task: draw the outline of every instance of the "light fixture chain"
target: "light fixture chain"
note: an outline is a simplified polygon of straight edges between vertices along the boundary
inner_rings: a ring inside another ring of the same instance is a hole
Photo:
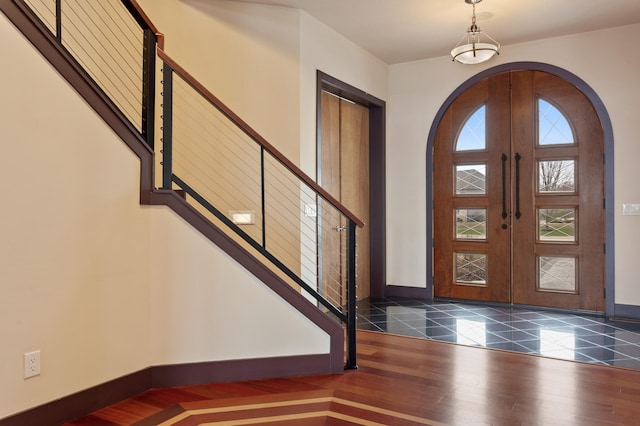
[[[472,4],[472,28],[477,28],[476,23],[476,18],[475,7],[476,3],[475,0]]]

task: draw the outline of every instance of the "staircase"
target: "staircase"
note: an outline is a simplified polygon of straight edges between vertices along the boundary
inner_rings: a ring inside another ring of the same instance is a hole
[[[346,369],[356,368],[356,231],[363,223],[249,126],[163,51],[163,37],[134,0],[71,3],[60,0],[2,0],[2,11],[25,35],[103,118],[141,160],[140,203],[152,205],[166,205],[285,299],[315,322],[326,323],[327,316],[341,324],[340,332],[331,331],[331,355]],[[316,313],[308,314],[310,301]],[[342,330],[346,330],[346,355]],[[162,172],[156,176],[156,164]]]

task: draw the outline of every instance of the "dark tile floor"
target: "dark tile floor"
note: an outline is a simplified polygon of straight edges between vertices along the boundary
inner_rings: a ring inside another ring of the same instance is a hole
[[[581,361],[640,369],[640,323],[610,321],[601,316],[516,308],[408,299],[384,299],[376,301],[365,300],[358,302],[358,328],[468,345],[514,351],[562,359]]]

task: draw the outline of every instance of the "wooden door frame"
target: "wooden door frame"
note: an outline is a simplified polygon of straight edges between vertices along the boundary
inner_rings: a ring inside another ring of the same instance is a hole
[[[447,109],[459,95],[478,82],[493,75],[509,71],[524,70],[542,71],[559,77],[576,86],[588,99],[595,109],[602,126],[604,140],[605,166],[605,186],[604,190],[605,202],[605,242],[606,246],[605,257],[605,315],[612,317],[616,316],[616,310],[619,316],[628,316],[624,305],[615,305],[614,232],[614,215],[615,211],[614,196],[614,141],[611,120],[603,102],[593,89],[583,80],[574,74],[568,71],[553,65],[535,62],[515,62],[496,66],[480,72],[463,83],[447,98],[438,111],[434,119],[428,136],[426,157],[427,233],[427,255],[426,259],[427,283],[424,295],[428,298],[433,298],[433,186],[433,148],[437,129]]]
[[[370,191],[370,216],[369,220],[370,244],[370,298],[383,298],[386,294],[386,206],[385,183],[386,102],[318,70],[316,82],[316,97],[317,151],[316,161],[317,181],[321,180],[321,171],[319,166],[321,143],[320,109],[321,94],[323,90],[362,105],[369,109],[369,123],[370,153],[369,157],[370,177],[369,183]]]

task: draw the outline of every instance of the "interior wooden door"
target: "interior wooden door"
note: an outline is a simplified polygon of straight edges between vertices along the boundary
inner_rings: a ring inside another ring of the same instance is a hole
[[[357,230],[357,247],[356,251],[357,299],[369,298],[370,288],[370,238],[368,225],[369,219],[369,109],[363,106],[346,100],[324,91],[321,95],[321,136],[319,142],[319,183],[345,206],[365,223],[364,227]],[[323,221],[328,217],[335,221],[335,227],[324,227],[320,236],[324,251],[328,248],[345,250],[345,236],[343,220],[327,209],[320,209],[318,213],[325,214]],[[320,278],[326,283],[340,283],[344,289],[345,264],[325,268],[326,273]]]
[[[502,189],[508,184],[505,179],[510,160],[504,158],[510,151],[509,87],[509,74],[501,74],[479,82],[460,96],[447,110],[437,130],[434,152],[434,281],[435,296],[440,297],[500,302],[510,302],[510,241],[509,216],[503,217],[503,207],[510,203],[510,192]]]
[[[434,147],[434,286],[435,296],[598,311],[604,311],[604,205],[603,133],[596,112],[586,97],[573,85],[556,76],[538,71],[514,71],[487,78],[470,88],[451,104],[439,126]]]
[[[558,77],[542,72],[523,71],[512,74],[512,116],[514,131],[512,141],[515,164],[512,177],[516,199],[513,221],[513,303],[599,311],[604,311],[604,243],[605,237],[603,132],[597,114],[588,99],[573,85]]]
[[[345,252],[344,237],[338,230],[343,228],[346,224],[338,211],[322,199],[318,199],[317,217],[319,232],[318,250],[319,268],[319,288],[322,294],[337,307],[345,304],[347,300],[346,289],[346,266],[344,260]],[[341,192],[340,168],[341,164],[340,141],[340,99],[322,91],[321,112],[321,149],[319,149],[319,167],[318,180],[321,186],[339,200]]]

